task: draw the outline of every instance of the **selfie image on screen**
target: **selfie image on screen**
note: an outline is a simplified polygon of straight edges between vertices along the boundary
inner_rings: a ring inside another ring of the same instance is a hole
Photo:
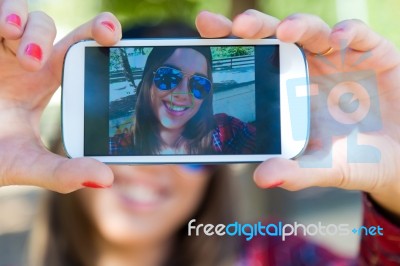
[[[273,46],[258,48],[251,46],[218,46],[213,47],[203,46],[162,46],[158,47],[114,47],[93,52],[92,58],[98,53],[99,57],[107,57],[108,63],[107,87],[108,110],[107,150],[101,147],[90,144],[94,138],[105,138],[100,125],[105,121],[97,118],[104,110],[91,99],[98,98],[99,90],[89,88],[86,97],[90,103],[85,111],[85,148],[86,154],[117,156],[132,155],[203,155],[226,154],[278,154],[280,150],[279,72],[278,47]],[[86,74],[94,80],[105,76],[95,76],[93,68]]]
[[[155,48],[172,55],[164,62],[160,62],[159,58],[155,58],[154,67],[150,65],[151,71],[150,75],[144,75],[145,66],[152,48],[118,48],[110,49],[110,97],[109,136],[115,143],[113,154],[134,154],[136,145],[146,154],[156,152],[169,154],[236,153],[254,153],[256,132],[255,121],[255,85],[254,47],[215,47],[211,48],[199,47],[195,50],[186,48],[176,49]],[[173,145],[163,144],[162,131],[175,133],[175,139],[171,138]],[[142,93],[141,100],[145,103],[143,116],[138,109],[142,103],[138,99]],[[211,64],[211,73],[208,73],[208,64]],[[146,82],[142,79],[147,77],[152,80]],[[208,62],[209,54],[213,60]],[[151,121],[153,125],[144,125]],[[139,131],[144,128],[144,132]],[[236,131],[231,133],[226,131]]]

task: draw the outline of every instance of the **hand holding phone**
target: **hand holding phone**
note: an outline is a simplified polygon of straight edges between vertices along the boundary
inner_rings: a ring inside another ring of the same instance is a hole
[[[108,167],[90,158],[69,159],[50,152],[42,141],[41,136],[40,118],[52,95],[60,85],[63,61],[67,49],[78,40],[93,38],[103,44],[113,44],[119,39],[120,31],[116,18],[110,14],[101,14],[92,21],[76,30],[60,42],[53,46],[56,31],[53,21],[45,14],[40,12],[28,13],[25,1],[2,0],[0,4],[1,15],[0,24],[0,165],[0,187],[8,185],[33,185],[60,192],[70,192],[83,187],[87,184],[96,184],[100,186],[107,186],[112,183],[113,175]],[[110,32],[100,21],[109,21],[115,24],[116,32]],[[91,32],[98,32],[95,36]]]
[[[66,56],[63,80],[63,132],[65,148],[71,157],[90,156],[107,163],[187,163],[258,162],[274,156],[292,158],[299,154],[307,142],[309,115],[308,107],[307,66],[301,50],[295,45],[282,43],[275,39],[256,40],[228,39],[205,40],[201,39],[149,39],[145,40],[125,40],[112,47],[100,47],[94,42],[82,42],[73,46]],[[300,88],[290,86],[293,79],[302,81]]]

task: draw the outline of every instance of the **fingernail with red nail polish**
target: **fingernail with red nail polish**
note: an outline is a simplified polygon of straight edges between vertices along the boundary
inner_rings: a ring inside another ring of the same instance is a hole
[[[108,186],[100,185],[94,182],[88,181],[81,184],[85,187],[92,188],[110,188],[111,186],[112,185]]]
[[[108,21],[104,21],[100,23],[103,25],[113,32],[115,31],[115,26],[112,22]]]
[[[11,14],[6,17],[6,21],[7,23],[18,27],[19,29],[21,26],[21,18],[17,15],[15,14]]]
[[[32,43],[30,44],[28,44],[25,50],[25,54],[32,57],[37,60],[40,61],[42,60],[42,50],[39,45]]]
[[[283,181],[279,181],[275,182],[267,186],[266,188],[275,188],[280,186],[285,182]]]

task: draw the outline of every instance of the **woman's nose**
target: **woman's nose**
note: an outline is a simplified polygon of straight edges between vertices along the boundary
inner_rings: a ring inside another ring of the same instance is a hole
[[[190,97],[191,95],[191,93],[189,87],[189,77],[187,77],[185,76],[175,89],[172,91],[172,95],[175,97],[183,98],[184,97]]]

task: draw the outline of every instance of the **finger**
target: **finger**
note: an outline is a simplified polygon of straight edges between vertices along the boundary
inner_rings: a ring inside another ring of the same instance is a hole
[[[197,29],[202,37],[209,38],[217,38],[229,36],[231,32],[232,22],[227,18],[221,15],[212,13],[207,11],[201,11],[197,16],[195,22]]]
[[[340,166],[334,165],[330,167],[321,167],[321,158],[316,156],[307,157],[307,165],[298,161],[279,159],[272,159],[260,165],[256,170],[254,174],[254,180],[257,185],[262,188],[267,188],[280,187],[291,191],[295,191],[311,187],[333,187],[350,190],[359,190],[369,192],[374,191],[382,182],[375,179],[379,174],[379,169],[376,164],[370,163],[368,164],[364,163]],[[360,175],[349,176],[350,173]]]
[[[257,185],[262,188],[267,188],[280,187],[289,190],[294,191],[314,186],[319,186],[323,187],[336,186],[340,184],[340,181],[343,177],[342,173],[336,168],[331,167],[329,168],[316,168],[302,167],[297,161],[275,158],[262,163],[256,170],[254,174],[254,179]],[[319,165],[316,161],[314,165]],[[313,163],[309,161],[309,163]]]
[[[54,48],[54,52],[49,62],[49,64],[54,71],[53,71],[57,76],[58,83],[61,81],[61,75],[64,57],[66,52],[70,46],[79,41],[87,39],[93,39],[102,45],[109,46],[113,45],[121,39],[122,33],[121,25],[117,18],[111,13],[106,12],[97,16],[90,21],[82,25],[73,31],[60,41]]]
[[[113,174],[110,168],[104,164],[93,159],[87,158],[68,159],[51,153],[47,151],[44,151],[37,154],[33,154],[28,158],[24,158],[24,162],[19,162],[24,165],[15,175],[15,177],[11,179],[13,184],[32,185],[55,191],[62,193],[68,193],[85,187],[100,188],[110,187],[113,181]]]
[[[383,41],[382,37],[370,29],[365,23],[360,20],[354,19],[343,21],[335,25],[332,31],[330,38],[332,45],[334,45],[338,48],[344,48],[340,46],[348,47],[358,51],[368,51],[373,49],[377,47]]]
[[[384,39],[376,33],[369,29],[365,23],[360,20],[355,19],[351,19],[340,22],[333,27],[332,33],[330,37],[332,44],[342,48],[348,47],[354,50],[363,51],[368,51],[373,49],[379,45]]]
[[[378,178],[382,172],[382,163],[377,163],[380,161],[387,161],[391,156],[389,152],[380,152],[379,154],[387,154],[385,159],[379,160],[379,155],[375,153],[373,160],[368,155],[364,159],[370,161],[370,163],[348,163],[348,151],[350,142],[345,139],[336,140],[332,147],[331,152],[319,151],[310,151],[296,160],[289,160],[278,158],[269,160],[261,164],[256,170],[254,174],[254,179],[257,185],[263,188],[269,188],[278,186],[288,190],[298,190],[314,186],[323,187],[334,187],[351,190],[360,190],[368,192],[372,191],[381,186],[386,180]],[[371,143],[377,144],[376,139],[370,136],[364,135],[359,140],[362,144]],[[357,154],[358,160],[365,154]],[[355,147],[350,147],[353,151]]]
[[[295,160],[290,160],[279,158],[273,158],[262,163],[256,170],[254,174],[254,179],[257,185],[263,188],[270,188],[275,186],[279,186],[288,190],[298,190],[314,186],[327,187],[333,186],[338,187],[344,186],[344,180],[347,173],[346,154],[342,154],[346,149],[346,139],[335,140],[335,142],[330,148],[317,150],[307,149],[302,156]],[[339,159],[334,160],[332,155],[336,155]]]
[[[313,53],[322,53],[328,50],[331,46],[329,40],[329,36],[331,31],[330,28],[323,20],[316,16],[307,14],[295,14],[288,17],[279,24],[276,34],[278,39],[285,42],[295,43],[296,42],[300,44],[307,50]]]
[[[52,51],[53,44],[56,34],[56,30],[54,22],[49,16],[42,12],[33,12],[29,14],[27,23],[22,37],[17,48],[16,46],[19,42],[13,42],[9,45],[11,50],[17,49],[16,54],[23,68],[29,71],[35,71],[41,68],[49,57]]]
[[[4,0],[0,2],[0,37],[7,39],[14,40],[19,39],[22,35],[28,15],[28,9],[27,4],[25,0]]]
[[[343,49],[348,48],[354,51],[357,58],[363,58],[359,63],[359,67],[365,67],[370,70],[372,65],[376,71],[384,71],[398,66],[400,62],[400,56],[395,45],[372,30],[363,22],[359,20],[347,20],[341,22],[334,26],[330,38],[332,47],[336,47],[336,49]]]
[[[275,35],[276,29],[280,21],[276,18],[265,14],[256,10],[250,9],[239,15],[233,20],[232,28],[232,32],[235,36],[243,38],[263,38]]]

